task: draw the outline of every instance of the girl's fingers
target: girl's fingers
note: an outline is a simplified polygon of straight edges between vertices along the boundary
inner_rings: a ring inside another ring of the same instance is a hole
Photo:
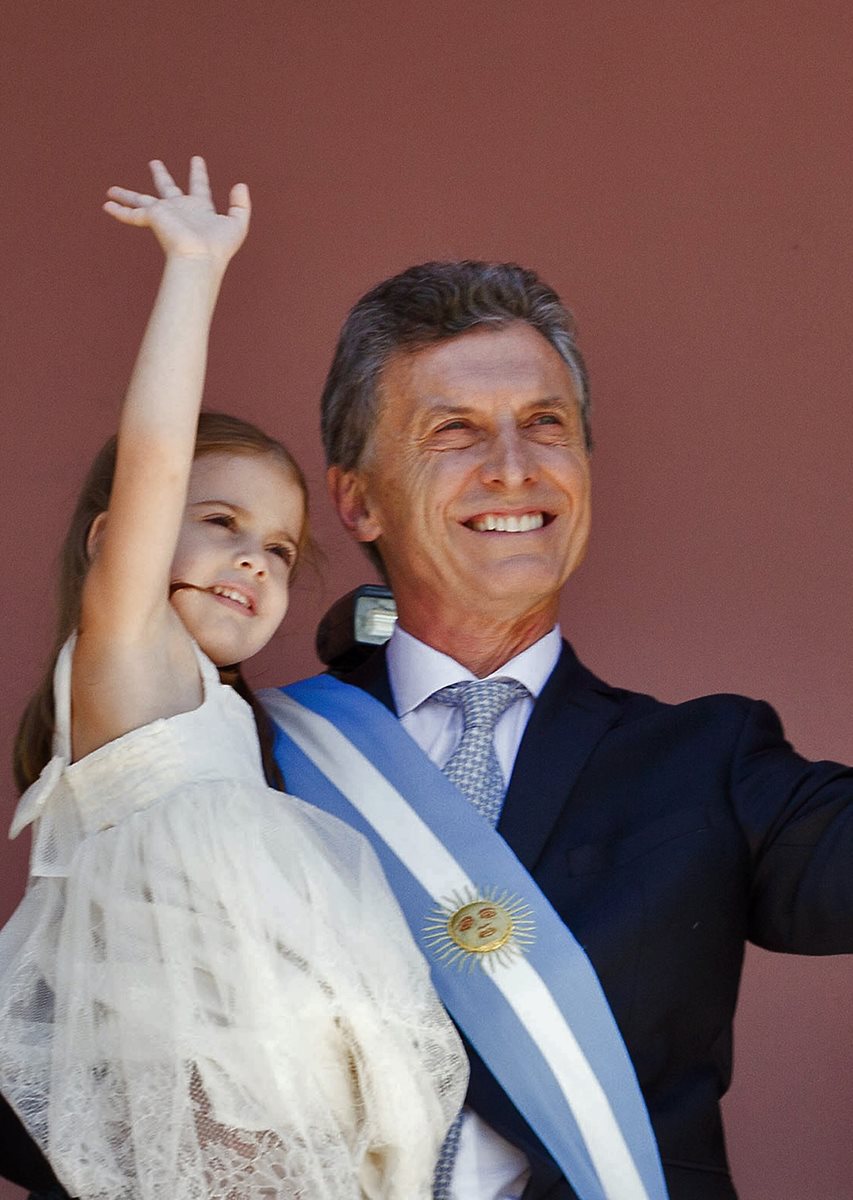
[[[249,190],[246,184],[240,183],[232,186],[229,196],[229,205],[228,216],[247,223],[251,212],[251,203]]]
[[[204,222],[213,222],[210,228],[218,227],[223,218],[217,216],[213,207],[206,164],[202,157],[194,155],[190,162],[189,190],[186,196],[177,185],[161,160],[154,160],[149,164],[159,197],[117,186],[110,187],[107,192],[109,199],[103,207],[108,214],[125,223],[137,226],[156,224],[159,219],[151,210],[169,212],[173,209],[182,213],[190,227],[195,224],[204,237]],[[228,219],[240,229],[238,245],[248,228],[251,210],[251,201],[248,186],[242,182],[232,186],[229,196]],[[162,202],[182,198],[180,204],[170,205]]]
[[[205,160],[200,156],[193,156],[190,163],[189,182],[189,194],[206,200],[212,204],[212,199],[207,170]]]
[[[170,198],[183,194],[161,160],[153,160],[149,164],[156,188],[161,198]]]
[[[114,186],[107,189],[107,194],[111,199],[132,207],[149,207],[157,202],[155,197],[148,194],[138,192],[128,189]]]
[[[104,203],[103,208],[105,212],[122,222],[136,226],[143,226],[148,224],[149,218],[147,207],[129,207],[115,201],[111,200]]]

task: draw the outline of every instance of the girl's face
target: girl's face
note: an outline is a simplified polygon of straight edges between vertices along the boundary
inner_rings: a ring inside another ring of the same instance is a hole
[[[269,641],[287,611],[289,580],[306,514],[302,492],[288,467],[271,454],[212,452],[196,458],[192,468],[185,512],[171,570],[170,601],[189,632],[218,667],[249,659]]]

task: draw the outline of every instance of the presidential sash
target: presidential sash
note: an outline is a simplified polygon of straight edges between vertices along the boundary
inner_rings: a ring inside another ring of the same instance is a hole
[[[289,790],[363,832],[373,844],[417,942],[431,964],[434,985],[453,1018],[556,1161],[582,1200],[666,1200],[667,1194],[654,1136],[631,1061],[592,965],[555,910],[504,841],[422,751],[383,704],[360,690],[324,674],[278,691],[263,691],[260,698],[276,726],[275,753]]]

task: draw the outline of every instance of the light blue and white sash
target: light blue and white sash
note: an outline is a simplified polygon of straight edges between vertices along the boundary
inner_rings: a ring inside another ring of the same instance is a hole
[[[435,986],[451,1015],[558,1164],[582,1200],[666,1200],[667,1195],[654,1136],[632,1064],[594,969],[575,939],[508,846],[429,759],[382,704],[361,690],[324,675],[260,696],[276,727],[275,753],[289,790],[363,832],[373,844],[416,940],[431,963]],[[493,954],[476,950],[476,937],[492,938]]]

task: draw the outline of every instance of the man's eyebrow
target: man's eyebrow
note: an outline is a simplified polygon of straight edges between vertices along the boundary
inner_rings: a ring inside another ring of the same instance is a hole
[[[545,396],[530,401],[523,406],[527,408],[568,409],[575,409],[578,405],[577,399],[573,396],[557,396]]]
[[[423,411],[430,416],[465,413],[475,411],[475,406],[467,403],[437,400],[430,402],[428,406],[424,406]]]
[[[441,400],[437,400],[422,410],[427,419],[445,416],[462,415],[480,412],[479,406],[474,404]],[[546,395],[523,402],[522,410],[538,409],[542,408],[556,410],[572,410],[578,408],[578,400],[573,396]]]

